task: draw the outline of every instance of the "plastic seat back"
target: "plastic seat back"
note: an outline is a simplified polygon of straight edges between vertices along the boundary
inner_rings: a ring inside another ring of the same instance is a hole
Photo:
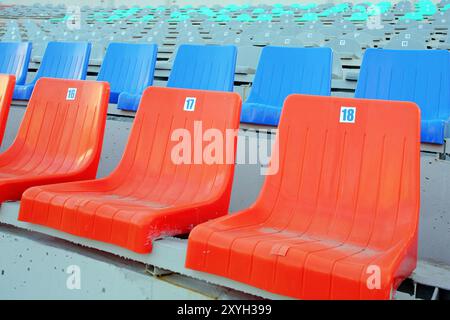
[[[91,43],[79,42],[49,42],[46,49],[35,78],[32,83],[35,83],[39,78],[44,77],[84,80],[86,77],[91,47]]]
[[[41,78],[37,82],[27,108],[16,138],[10,148],[0,155],[0,171],[4,166],[8,167],[8,172],[17,174],[19,180],[24,182],[24,187],[69,181],[95,178],[99,161],[105,125],[109,94],[109,85],[104,82],[100,82],[45,78]],[[17,182],[18,193],[23,192],[19,183]]]
[[[343,38],[338,38],[330,40],[327,44],[328,47],[332,48],[334,53],[345,58],[361,58],[362,54],[362,49],[359,43],[355,40],[351,38],[347,37],[341,37]]]
[[[181,45],[178,50],[170,75],[167,85],[169,87],[204,90],[223,91],[233,91],[234,79],[237,55],[237,50],[235,46],[218,46],[212,45],[208,46],[196,45]]]
[[[16,79],[16,83],[20,85],[25,83],[30,59],[32,46],[30,42],[0,42],[0,73],[5,74],[9,74],[14,75]]]
[[[425,50],[427,49],[427,45],[424,41],[420,41],[413,39],[406,39],[399,37],[393,37],[384,47],[385,49],[392,50]]]
[[[117,103],[118,95],[123,92],[131,94],[141,94],[147,86],[152,85],[157,55],[157,45],[153,44],[139,44],[117,43],[111,43],[108,47],[98,75],[97,80],[102,81],[106,81],[110,83],[111,88],[110,103]]]
[[[281,107],[284,101],[288,95],[295,93],[319,95],[330,95],[331,91],[332,57],[332,50],[328,48],[298,48],[276,47],[269,46],[264,48],[261,55],[250,95],[247,101],[249,103],[259,103],[268,105]]]
[[[11,101],[15,84],[15,77],[12,75],[6,75],[0,74],[0,146],[1,146],[6,126],[10,108]]]
[[[297,35],[296,39],[305,46],[310,47],[318,47],[322,46],[325,42],[325,36],[320,33],[320,29],[319,31],[311,31],[311,30],[307,32],[302,32]]]
[[[226,214],[231,190],[231,185],[234,169],[234,158],[235,142],[233,138],[226,140],[227,129],[236,130],[239,126],[241,100],[238,94],[184,89],[149,87],[144,92],[134,123],[123,159],[111,177],[112,180],[121,181],[125,189],[142,184],[143,179],[147,179],[148,183],[135,191],[133,196],[172,205],[190,205],[203,203],[208,198],[220,203],[217,214]],[[204,156],[210,154],[211,146],[208,136],[211,138],[212,133],[217,140],[223,138],[224,144],[213,152],[218,158],[208,158]],[[192,147],[183,151],[181,142]]]
[[[315,96],[291,95],[285,102],[272,158],[272,174],[266,180],[259,198],[253,207],[252,214],[253,221],[263,221],[267,227],[310,234],[341,243],[347,243],[386,251],[397,243],[415,240],[418,221],[420,188],[420,111],[415,103]]]
[[[417,261],[417,230],[419,217],[420,195],[420,111],[415,103],[390,101],[298,95],[291,95],[285,101],[271,160],[271,165],[260,195],[255,204],[242,211],[198,226],[190,233],[186,261],[187,268],[222,276],[274,293],[301,299],[388,299],[401,282],[415,269]],[[381,284],[376,288],[367,285],[374,274],[368,270],[376,266],[379,271]]]
[[[423,125],[422,141],[442,143],[443,135],[443,128],[438,129],[432,125],[427,126],[426,121],[447,121],[450,116],[450,73],[450,52],[442,50],[403,50],[369,49],[365,52],[356,91],[354,97],[361,98],[408,101],[415,102],[421,108],[421,117]]]

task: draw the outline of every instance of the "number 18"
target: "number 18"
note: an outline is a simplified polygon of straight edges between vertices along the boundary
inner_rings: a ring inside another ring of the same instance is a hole
[[[356,108],[352,107],[341,107],[340,122],[343,123],[355,123],[356,117]]]

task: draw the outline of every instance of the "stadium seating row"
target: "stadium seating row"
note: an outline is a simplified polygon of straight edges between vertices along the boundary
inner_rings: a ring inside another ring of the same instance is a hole
[[[174,53],[182,43],[199,44],[206,44],[246,46],[256,46],[269,45],[306,47],[313,46],[319,47],[324,46],[331,47],[335,52],[343,51],[342,57],[348,57],[349,52],[357,58],[361,56],[364,49],[372,47],[394,49],[424,49],[428,48],[439,49],[448,49],[449,44],[445,35],[446,28],[441,27],[448,24],[450,11],[440,21],[432,24],[421,24],[395,25],[387,24],[378,29],[371,29],[362,27],[349,22],[336,23],[330,26],[317,21],[310,22],[305,25],[299,26],[294,22],[285,22],[281,24],[271,23],[260,23],[256,25],[243,24],[238,26],[216,24],[199,26],[188,23],[180,23],[176,27],[163,21],[154,25],[130,26],[126,24],[113,26],[110,24],[88,27],[84,30],[69,30],[63,22],[53,26],[35,26],[34,22],[30,22],[26,32],[27,36],[21,36],[22,32],[20,27],[14,25],[9,27],[1,39],[5,41],[28,41],[34,44],[33,60],[39,61],[43,54],[47,43],[51,41],[92,41],[91,64],[100,64],[109,43],[114,42],[143,43],[156,43],[161,49],[160,56],[164,59]],[[61,34],[61,29],[67,30]],[[343,39],[346,43],[342,44]]]
[[[20,81],[14,89],[14,99],[21,100],[29,100],[38,79],[45,77],[86,80],[90,49],[90,43],[50,42],[48,45],[36,75],[30,83],[24,84],[30,55],[31,43],[0,43],[0,52],[3,52],[3,46],[8,54],[0,54],[0,73],[18,74]],[[111,43],[108,48],[104,61],[98,74],[97,80],[110,82],[111,88],[110,103],[117,103],[119,109],[136,112],[143,90],[153,83],[156,60],[157,48],[156,44],[137,44]],[[234,74],[236,59],[236,48],[232,46],[223,47],[215,46],[182,46],[179,50],[176,62],[173,67],[167,86],[171,87],[229,91],[233,91]],[[14,58],[18,63],[9,63]]]
[[[119,8],[115,9],[80,7],[78,12],[72,12],[66,7],[54,7],[14,6],[0,11],[0,16],[7,19],[16,18],[18,13],[21,18],[28,17],[26,21],[14,20],[6,26],[3,41],[31,41],[38,44],[54,40],[67,41],[95,39],[94,50],[103,53],[109,41],[145,41],[150,38],[159,45],[176,38],[176,42],[185,42],[190,38],[196,42],[224,41],[228,44],[239,36],[244,43],[248,37],[259,39],[268,31],[272,37],[263,39],[273,45],[280,45],[269,40],[280,41],[285,36],[293,36],[307,31],[310,26],[317,26],[314,31],[326,37],[349,34],[357,30],[370,33],[376,36],[392,33],[394,29],[399,30],[406,29],[410,31],[423,27],[423,31],[429,31],[428,36],[441,30],[447,30],[450,11],[444,1],[437,5],[429,0],[422,0],[416,3],[405,2],[396,5],[386,2],[374,4],[366,2],[353,5],[349,3],[337,4],[328,3],[319,5],[313,4],[306,6],[263,6],[259,7],[239,6],[206,8],[149,7]],[[47,15],[49,19],[38,19],[31,11],[38,10],[40,15]],[[438,45],[429,37],[428,45],[433,46]],[[300,37],[295,41],[305,40]]]
[[[90,65],[100,65],[109,44],[115,42],[158,44],[158,58],[160,63],[170,67],[179,46],[184,43],[197,44],[235,45],[239,47],[238,66],[248,70],[255,69],[252,61],[241,65],[239,60],[243,51],[251,48],[255,51],[265,45],[307,47],[331,47],[335,53],[334,72],[335,79],[357,80],[357,74],[348,70],[347,60],[352,60],[351,65],[359,66],[364,50],[368,48],[407,49],[450,49],[448,34],[450,13],[444,0],[438,5],[428,0],[415,3],[406,1],[396,4],[385,2],[375,4],[366,2],[358,4],[319,4],[284,6],[279,5],[207,7],[154,7],[108,8],[81,6],[79,14],[71,11],[71,7],[59,6],[23,6],[17,5],[0,10],[0,16],[10,20],[0,27],[0,36],[2,41],[21,41],[33,43],[33,62],[40,62],[49,41],[90,41],[92,45]],[[18,15],[25,19],[12,20],[20,11],[24,12]],[[343,83],[344,88],[353,87],[353,83]],[[47,15],[48,19],[36,18]],[[338,57],[343,59],[341,67]],[[32,14],[36,10],[40,14]]]
[[[242,5],[216,6],[212,7],[204,6],[197,7],[189,6],[180,7],[175,5],[170,7],[162,6],[127,7],[115,8],[82,6],[77,8],[79,12],[73,12],[70,7],[62,6],[35,6],[17,5],[5,8],[0,13],[0,17],[15,18],[31,17],[36,18],[48,18],[50,23],[72,21],[74,15],[78,14],[80,19],[84,22],[99,23],[99,22],[114,23],[120,22],[125,23],[146,23],[164,20],[173,23],[189,21],[230,23],[237,22],[253,23],[291,19],[296,22],[301,23],[321,20],[326,21],[334,21],[340,19],[357,23],[365,22],[374,16],[380,15],[383,21],[425,21],[438,19],[440,14],[449,10],[448,0],[442,0],[438,5],[430,0],[421,0],[416,2],[402,1],[396,4],[385,1],[378,3],[365,2],[359,3],[343,3],[335,4],[331,2],[319,4],[311,3],[304,5],[299,4],[287,5],[262,5],[258,6]]]
[[[403,279],[410,274],[416,265],[418,216],[419,212],[420,114],[417,105],[407,102],[336,98],[310,95],[290,95],[284,102],[274,156],[279,160],[279,169],[267,178],[259,198],[252,207],[236,214],[227,216],[235,163],[236,135],[231,135],[232,140],[215,147],[214,153],[226,155],[226,161],[197,161],[196,145],[206,149],[209,145],[198,132],[211,130],[225,137],[239,128],[241,100],[237,93],[173,88],[149,87],[144,91],[124,155],[116,170],[105,178],[94,180],[100,157],[109,97],[109,84],[104,82],[41,78],[37,81],[13,146],[0,155],[0,202],[21,200],[19,220],[49,227],[82,237],[110,243],[144,254],[151,253],[153,241],[163,237],[190,233],[186,267],[223,276],[276,293],[303,299],[388,299]],[[176,161],[179,140],[173,139],[173,133],[179,129],[198,140],[185,142],[194,147],[184,150],[181,163]],[[1,75],[1,108],[10,103],[14,77]],[[372,286],[373,268],[378,268],[381,279]]]
[[[318,21],[311,21],[300,26],[290,18],[277,23],[260,21],[256,24],[242,23],[236,25],[232,23],[224,25],[216,22],[206,23],[187,22],[169,23],[164,20],[153,24],[141,23],[92,23],[84,20],[79,29],[73,30],[65,22],[53,23],[42,23],[37,26],[35,21],[27,21],[20,25],[15,22],[8,23],[4,34],[1,38],[3,42],[22,41],[33,43],[33,54],[32,61],[37,62],[41,61],[45,49],[49,41],[91,41],[92,47],[90,58],[90,65],[100,65],[110,43],[117,42],[158,44],[160,62],[170,63],[182,43],[197,44],[235,45],[239,47],[239,59],[242,51],[248,47],[259,48],[266,45],[305,47],[331,47],[337,56],[345,60],[351,59],[358,63],[366,48],[374,48],[422,50],[427,48],[438,49],[450,49],[450,43],[446,32],[450,19],[450,10],[440,18],[426,23],[409,22],[395,23],[382,21],[380,28],[370,28],[347,21],[337,21],[330,26]],[[340,66],[336,66],[336,76],[342,78]],[[243,67],[253,67],[250,64]]]
[[[450,90],[446,89],[450,86],[450,52],[441,50],[418,51],[408,50],[398,51],[394,50],[368,49],[365,53],[361,69],[361,76],[358,82],[355,97],[364,98],[409,101],[417,103],[422,111],[422,142],[442,145],[447,135],[447,123],[450,116]],[[297,93],[302,94],[331,95],[332,63],[332,51],[328,48],[293,48],[268,46],[263,49],[250,94],[242,109],[241,122],[260,125],[278,125],[283,102],[289,94]],[[85,79],[86,75],[90,47],[89,43],[70,43],[50,42],[34,80],[24,85],[30,50],[30,43],[0,43],[0,49],[6,53],[0,56],[0,72],[15,74],[18,80],[14,93],[14,99],[28,100],[37,80],[42,77],[77,79]],[[117,103],[119,109],[131,111],[136,111],[144,89],[152,84],[156,60],[157,46],[148,44],[111,43],[96,79],[110,83],[111,89],[110,103]],[[210,46],[182,45],[174,62],[167,85],[167,87],[224,91],[233,91],[234,76],[236,67],[236,46]]]

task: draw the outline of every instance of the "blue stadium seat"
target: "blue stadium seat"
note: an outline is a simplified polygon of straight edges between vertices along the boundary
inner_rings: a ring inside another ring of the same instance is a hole
[[[237,50],[235,46],[195,45],[181,45],[178,49],[172,68],[168,82],[167,87],[203,90],[222,91],[233,91],[235,70],[237,55]],[[122,94],[119,98],[118,107],[123,110],[135,111],[141,99],[141,93],[137,94]],[[134,108],[129,106],[136,106]]]
[[[233,91],[235,70],[237,55],[237,50],[235,46],[195,45],[181,45],[178,50],[170,75],[167,85],[168,87],[205,90],[220,91]]]
[[[287,96],[295,93],[327,96],[331,95],[332,64],[332,50],[329,48],[300,48],[268,46],[263,49],[258,66],[251,91],[247,101],[243,104],[241,116],[241,122],[265,125],[277,126],[278,124],[283,104]]]
[[[360,98],[408,101],[416,102],[421,109],[421,139],[423,143],[443,144],[446,136],[446,129],[450,114],[450,52],[443,50],[402,50],[368,49],[365,53],[362,64],[355,97]]]
[[[35,77],[30,83],[23,85],[16,85],[14,92],[13,99],[20,100],[29,100],[37,80],[43,77],[69,79],[84,80],[86,77],[91,47],[91,43],[81,42],[49,42],[46,49],[39,68]]]
[[[8,74],[15,75],[16,79],[16,84],[21,85],[25,84],[28,68],[28,66],[31,54],[32,46],[30,42],[0,42],[0,73],[4,74]]]
[[[140,44],[118,43],[111,43],[108,47],[99,72],[97,80],[109,82],[111,90],[110,95],[110,103],[117,103],[119,109],[130,110],[136,111],[140,100],[140,96],[146,87],[152,85],[157,55],[157,44]]]

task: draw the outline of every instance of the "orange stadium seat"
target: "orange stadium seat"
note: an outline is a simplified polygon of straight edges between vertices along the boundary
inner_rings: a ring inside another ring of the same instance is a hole
[[[31,188],[22,197],[19,220],[47,226],[72,234],[117,245],[139,253],[149,253],[152,249],[152,241],[161,237],[188,233],[195,225],[226,214],[228,210],[233,176],[237,136],[226,133],[228,129],[235,133],[239,126],[241,99],[238,94],[184,89],[150,87],[144,92],[123,159],[111,176],[97,180]],[[213,153],[222,153],[224,161],[211,161],[197,157],[200,150],[208,153],[212,140],[222,140],[218,136],[233,136],[217,147]],[[181,143],[192,146],[191,151],[187,148],[182,152],[177,147]],[[175,135],[177,131],[184,134],[182,138]]]
[[[12,146],[0,155],[0,203],[9,200],[20,200],[23,192],[27,189],[34,186],[94,178],[97,172],[104,132],[109,95],[109,87],[108,83],[85,81],[42,78],[38,80],[37,84],[27,108],[17,136]]]
[[[7,122],[8,117],[13,93],[15,84],[15,76],[9,75],[0,74],[0,147],[2,142]]]
[[[417,257],[417,231],[419,210],[420,132],[420,111],[414,103],[297,95],[290,95],[285,103],[272,160],[272,175],[267,177],[259,198],[249,209],[197,226],[190,234],[186,264],[188,268],[222,276],[278,294],[303,299],[388,299],[401,282],[415,269]],[[275,164],[279,158],[279,171]]]

